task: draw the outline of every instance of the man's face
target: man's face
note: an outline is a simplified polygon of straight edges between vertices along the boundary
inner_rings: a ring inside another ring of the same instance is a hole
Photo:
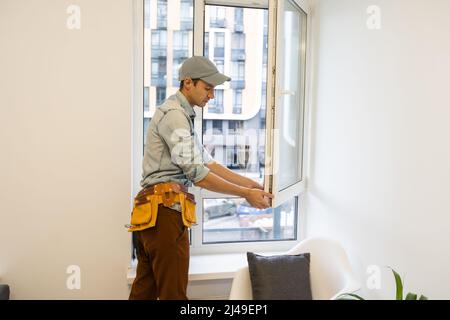
[[[214,98],[214,86],[207,83],[202,80],[198,80],[197,84],[194,86],[193,80],[189,78],[185,80],[185,86],[187,94],[187,99],[191,105],[196,105],[203,108],[207,104],[209,100]]]

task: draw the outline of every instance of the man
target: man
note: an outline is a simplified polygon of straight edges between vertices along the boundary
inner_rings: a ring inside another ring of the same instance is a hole
[[[220,73],[211,61],[201,56],[195,56],[186,60],[179,69],[180,90],[166,100],[155,112],[149,126],[143,162],[143,178],[140,184],[143,188],[136,198],[135,203],[143,204],[153,202],[147,211],[133,211],[133,216],[152,212],[152,217],[142,220],[154,222],[146,224],[144,229],[136,227],[134,233],[136,244],[138,263],[136,275],[129,299],[187,299],[186,293],[188,280],[189,258],[188,228],[193,217],[186,216],[190,203],[194,203],[192,195],[187,193],[187,188],[192,182],[195,186],[217,192],[243,197],[255,208],[267,208],[272,195],[263,191],[263,187],[256,182],[238,174],[215,162],[202,146],[194,131],[195,106],[204,107],[210,99],[214,99],[214,87],[232,79]],[[195,204],[193,212],[195,221]]]

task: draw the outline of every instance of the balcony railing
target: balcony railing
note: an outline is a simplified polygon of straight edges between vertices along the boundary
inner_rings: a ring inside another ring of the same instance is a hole
[[[245,80],[233,80],[233,76],[232,79],[230,83],[230,88],[235,89],[245,89]]]
[[[152,58],[162,57],[166,57],[167,55],[167,48],[162,46],[152,46],[151,51]]]
[[[157,19],[157,29],[167,29],[167,19],[166,17],[164,18],[162,17]]]
[[[188,58],[188,50],[187,48],[185,49],[174,49],[173,52],[173,58],[176,59],[183,59]]]
[[[166,87],[167,85],[166,74],[159,74],[157,75],[152,75],[151,81],[151,85],[153,86],[160,87]]]
[[[226,19],[214,18],[213,17],[210,21],[210,27],[215,28],[226,28],[227,22],[226,24]]]
[[[180,29],[183,30],[193,30],[193,20],[189,18],[182,18],[182,20],[180,22]]]
[[[216,113],[220,114],[223,113],[223,105],[212,105],[212,104],[208,106],[208,112],[211,113]]]
[[[234,61],[245,61],[246,58],[245,49],[232,49],[231,52],[231,60]]]

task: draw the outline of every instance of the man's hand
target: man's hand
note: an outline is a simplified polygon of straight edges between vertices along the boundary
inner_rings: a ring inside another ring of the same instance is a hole
[[[251,206],[260,209],[264,209],[269,207],[270,206],[269,202],[269,198],[273,198],[275,197],[271,194],[259,189],[253,188],[254,189],[250,189],[245,197]]]

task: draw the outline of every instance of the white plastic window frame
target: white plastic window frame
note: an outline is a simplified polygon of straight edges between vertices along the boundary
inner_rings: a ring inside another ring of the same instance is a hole
[[[266,157],[264,186],[266,191],[274,194],[276,198],[272,202],[272,207],[277,207],[294,196],[305,192],[306,188],[306,165],[309,152],[307,150],[309,114],[310,86],[310,53],[309,55],[310,48],[308,32],[310,29],[310,10],[306,0],[270,0],[270,4],[273,14],[269,14],[268,57],[268,72],[267,87],[270,89],[267,91],[266,138],[266,148],[265,153]],[[297,6],[306,14],[306,32],[303,36],[301,46],[304,51],[305,55],[300,58],[305,58],[304,62],[305,68],[302,81],[303,81],[303,120],[301,136],[302,142],[301,146],[302,150],[302,160],[297,166],[301,173],[301,179],[283,190],[278,190],[278,173],[281,169],[279,148],[280,144],[280,132],[283,128],[278,128],[278,119],[280,115],[278,112],[282,106],[279,98],[286,94],[281,87],[277,77],[282,73],[276,61],[277,55],[282,55],[281,51],[282,45],[281,41],[273,41],[273,39],[281,38],[283,30],[281,25],[283,17],[282,9],[287,1],[293,2]]]
[[[305,215],[298,212],[305,212],[305,192],[308,158],[309,154],[308,131],[309,126],[310,86],[310,63],[306,63],[304,124],[303,153],[302,169],[303,175],[303,186],[301,190],[296,190],[291,194],[291,198],[297,197],[297,240],[226,243],[202,244],[203,233],[203,198],[232,198],[228,195],[194,187],[188,190],[196,196],[197,204],[197,215],[198,225],[191,228],[191,254],[207,254],[236,253],[250,251],[256,252],[273,251],[286,251],[304,238],[305,230]],[[143,145],[145,132],[143,132],[143,69],[144,0],[133,0],[133,55],[132,102],[133,108],[132,115],[132,166],[131,170],[132,180],[132,195],[136,194],[141,190],[140,183],[142,173]],[[194,55],[203,55],[204,35],[204,14],[206,5],[236,6],[246,8],[262,8],[269,9],[269,56],[272,52],[270,47],[273,46],[274,18],[277,0],[216,0],[210,1],[206,0],[194,0],[194,27],[193,31],[194,41]],[[307,56],[305,60],[309,61],[311,47],[309,43],[310,33],[309,5],[306,0],[293,0],[308,14],[307,25],[308,34],[307,39]],[[202,137],[203,111],[200,107],[195,107],[196,116],[194,125],[197,134]],[[270,73],[268,79],[268,87],[267,102],[269,102],[270,80]],[[273,65],[268,60],[268,70],[272,70]],[[267,112],[270,112],[270,108],[266,108]],[[130,201],[132,206],[133,197]]]

